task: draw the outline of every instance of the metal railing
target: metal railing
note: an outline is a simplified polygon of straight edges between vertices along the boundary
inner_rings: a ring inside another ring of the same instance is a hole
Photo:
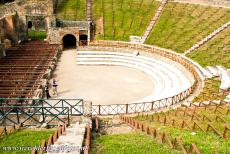
[[[14,125],[21,124],[24,126],[39,125],[37,124],[41,125],[44,123],[46,123],[48,125],[56,125],[60,124],[60,121],[62,124],[66,123],[66,120],[60,117],[61,116],[66,115],[67,117],[67,123],[70,124],[70,112],[69,107],[52,107],[32,106],[8,106],[6,107],[0,107],[0,124],[3,125]]]
[[[70,116],[78,116],[83,115],[84,109],[84,101],[81,99],[47,99],[49,100],[43,99],[34,99],[12,98],[0,98],[0,124],[3,125],[12,125],[21,123],[24,126],[30,125],[34,125],[46,123],[48,125],[57,125],[57,122],[61,123],[65,123],[67,119],[69,125],[70,121]],[[64,118],[65,120],[61,119]]]
[[[95,115],[105,115],[124,114],[128,114],[135,113],[152,111],[156,111],[160,109],[169,107],[170,106],[178,104],[181,101],[187,98],[193,90],[195,87],[195,83],[193,86],[182,92],[174,96],[158,100],[150,102],[137,103],[127,104],[120,104],[102,105],[93,105],[92,108],[92,114]]]
[[[34,106],[49,107],[56,108],[54,107],[63,108],[68,107],[70,111],[70,115],[75,116],[82,115],[84,111],[83,105],[84,103],[83,99],[40,99],[14,98],[0,98],[0,108],[3,107],[20,106]]]

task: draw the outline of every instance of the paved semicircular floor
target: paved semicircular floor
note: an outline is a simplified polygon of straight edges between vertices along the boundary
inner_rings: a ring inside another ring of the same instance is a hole
[[[52,98],[81,98],[92,101],[94,105],[95,104],[123,104],[141,99],[151,94],[154,88],[153,83],[149,76],[142,72],[138,70],[120,66],[80,66],[76,64],[76,57],[77,55],[76,50],[65,50],[63,52],[55,72],[54,74],[58,82],[58,88],[59,96],[52,96],[52,90],[50,91]]]

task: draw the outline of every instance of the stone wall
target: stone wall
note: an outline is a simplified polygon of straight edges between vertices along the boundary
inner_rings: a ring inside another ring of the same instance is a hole
[[[66,27],[64,28],[50,28],[48,32],[48,40],[50,44],[62,44],[62,40],[65,35],[70,34],[74,35],[78,43],[79,37],[79,28],[70,27]]]
[[[15,44],[20,40],[22,41],[27,39],[27,26],[29,20],[33,23],[35,30],[38,29],[47,30],[48,20],[49,16],[52,16],[53,12],[53,0],[32,0],[34,1],[26,0],[17,0],[17,1],[10,3],[8,3],[0,7],[1,10],[0,15],[0,36],[1,40],[9,39],[14,44]],[[41,18],[43,19],[39,23],[39,20],[37,20]]]
[[[60,28],[54,27],[50,27],[48,31],[48,37],[47,39],[50,44],[58,44],[62,45],[62,40],[65,35],[70,34],[74,36],[75,36],[77,42],[76,43],[78,47],[79,43],[79,36],[82,30],[83,31],[87,31],[88,35],[88,42],[90,39],[90,35],[89,37],[90,31],[90,29],[88,28],[83,29],[78,27],[66,27]]]
[[[26,15],[33,16],[41,15],[45,16],[49,16],[53,14],[53,0],[44,0],[42,1],[33,1],[29,2],[27,1],[23,7],[24,10]]]
[[[90,39],[90,21],[84,21],[80,22],[76,21],[61,21],[65,24],[62,27],[58,26],[57,28],[56,19],[54,13],[54,8],[56,4],[61,2],[63,0],[16,0],[15,2],[9,3],[4,5],[0,7],[1,10],[0,15],[0,38],[3,40],[8,39],[14,44],[19,41],[23,41],[27,39],[27,32],[31,30],[38,30],[47,31],[47,40],[52,44],[62,44],[62,40],[65,35],[70,34],[74,35],[77,41],[76,44],[79,45],[79,36],[82,32],[82,34],[87,34],[89,43]],[[28,28],[28,22],[33,25],[31,28]],[[92,1],[87,1],[90,2]],[[2,27],[1,25],[2,22]]]

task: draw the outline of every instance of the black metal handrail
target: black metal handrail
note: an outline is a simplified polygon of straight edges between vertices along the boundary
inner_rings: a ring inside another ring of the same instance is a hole
[[[56,107],[60,108],[69,107],[71,117],[72,116],[77,116],[82,115],[84,111],[84,107],[83,106],[84,102],[83,99],[46,99],[40,99],[22,98],[0,98],[0,107],[4,107],[21,106],[35,106],[50,107],[54,109],[55,110],[57,110]]]
[[[70,111],[69,107],[54,107],[34,106],[1,106],[0,109],[0,121],[1,125],[14,125],[21,124],[24,126],[41,125],[44,123],[46,123],[48,125],[57,125],[57,122],[64,124],[65,123],[70,124]],[[67,121],[61,118],[60,116],[65,116],[66,119],[67,117]],[[54,122],[55,120],[55,123],[51,123]]]

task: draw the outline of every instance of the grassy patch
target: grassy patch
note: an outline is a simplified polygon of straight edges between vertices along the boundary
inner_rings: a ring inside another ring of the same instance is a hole
[[[229,153],[230,151],[230,143],[229,141],[225,141],[214,134],[210,132],[206,133],[204,133],[200,131],[196,131],[196,134],[193,135],[191,131],[178,129],[176,128],[164,128],[161,130],[167,130],[171,135],[173,138],[180,136],[183,140],[183,142],[187,148],[188,149],[190,144],[193,143],[195,143],[202,152],[200,153],[204,153],[208,154],[213,153],[217,150],[221,153]]]
[[[93,141],[93,148],[92,148],[90,153],[93,154],[102,154],[100,153],[107,154],[144,154],[152,153],[156,154],[169,153],[180,153],[179,151],[173,150],[163,145],[159,144],[158,144],[149,136],[144,135],[146,134],[134,133],[130,133],[128,134],[108,135],[104,135],[97,138]]]
[[[52,130],[42,130],[38,131],[32,130],[20,130],[8,135],[7,135],[2,138],[0,138],[0,153],[3,154],[29,154],[32,152],[30,151],[17,151],[19,150],[14,151],[12,150],[8,151],[4,151],[3,148],[4,147],[32,147],[37,146],[37,148],[40,144],[42,139],[46,139],[46,141],[51,133],[52,135],[54,131]]]
[[[194,131],[183,128],[184,129],[180,128],[182,121],[183,120],[184,120],[191,126],[193,122],[190,122],[191,118],[192,117],[185,116],[184,117],[183,112],[179,113],[176,115],[174,115],[174,111],[170,111],[170,113],[167,117],[168,122],[165,126],[163,123],[157,122],[155,120],[151,120],[151,116],[146,117],[138,116],[134,118],[145,123],[153,128],[157,129],[161,133],[165,132],[173,138],[180,137],[188,150],[190,145],[190,144],[195,143],[201,152],[206,154],[213,153],[217,151],[220,153],[229,153],[230,151],[230,142],[229,140],[225,140],[220,137],[213,132],[212,131],[206,132],[204,132],[198,129],[194,130]],[[223,132],[222,126],[226,124],[222,123],[214,122],[214,115],[212,111],[212,113],[203,109],[198,109],[200,110],[196,112],[201,115],[203,114],[207,116],[213,120],[212,125],[218,130],[222,132]],[[196,121],[199,125],[200,126],[204,128],[207,127],[207,122],[208,121],[205,120],[201,121]],[[168,114],[164,113],[160,113],[158,114],[160,117],[161,121],[163,121],[163,118]],[[169,124],[172,119],[173,119],[177,120],[173,128],[170,124]],[[229,120],[228,114],[227,116],[223,116],[225,120]],[[156,114],[152,115],[156,116]],[[228,135],[230,134],[229,132]]]
[[[57,18],[64,20],[86,20],[86,0],[63,0],[62,3],[59,3],[56,12],[57,10]]]
[[[221,65],[226,67],[230,68],[230,27],[229,27],[216,36],[211,40],[187,56],[196,61],[204,67],[207,66]]]
[[[146,42],[147,44],[151,44],[159,46],[165,48],[171,49],[181,53],[190,48],[194,44],[225,23],[230,20],[230,10],[228,9],[213,7],[190,4],[181,3],[169,2],[166,6],[161,16],[151,34],[148,38]]]
[[[35,39],[45,39],[47,35],[48,34],[44,31],[29,31],[28,34],[28,38]]]
[[[134,35],[141,36],[145,30],[160,3],[154,0],[120,0],[94,0],[93,7],[94,20],[96,21],[100,18],[102,18],[104,22],[104,34],[99,34],[95,37],[99,39],[114,40],[119,40],[128,41],[130,35]],[[101,25],[96,25],[99,26]]]
[[[206,101],[219,100],[223,100],[227,95],[227,93],[224,93],[219,90],[219,89],[221,82],[219,78],[213,78],[211,79],[207,79],[205,82],[205,86],[202,92],[197,97],[193,99],[193,102],[201,102]]]

